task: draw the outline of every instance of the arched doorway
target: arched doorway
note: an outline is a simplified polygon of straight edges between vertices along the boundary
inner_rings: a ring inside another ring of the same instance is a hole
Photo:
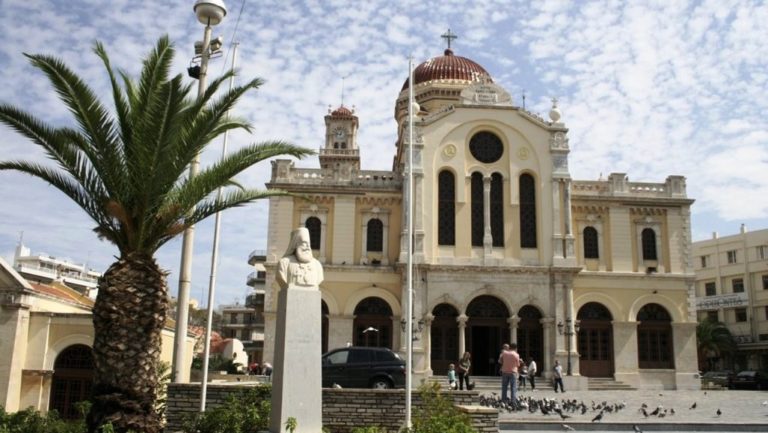
[[[535,307],[530,305],[526,305],[519,310],[518,315],[520,319],[517,330],[517,336],[518,352],[526,363],[529,363],[532,357],[541,366],[543,359],[543,328],[541,323],[542,313]]]
[[[354,345],[359,346],[392,348],[392,310],[388,303],[382,299],[377,297],[368,297],[359,302],[354,311],[355,318],[353,323],[354,335]]]
[[[79,344],[68,347],[57,356],[54,365],[49,408],[57,411],[63,419],[75,419],[81,416],[74,404],[90,398],[93,376],[94,365],[91,347]]]
[[[589,377],[612,377],[614,373],[612,325],[612,316],[606,307],[596,302],[590,302],[581,307],[578,312],[579,329],[577,343],[577,349],[580,356],[579,365],[580,374]]]
[[[496,366],[502,344],[510,342],[510,332],[507,320],[510,316],[509,311],[504,303],[496,297],[488,295],[482,295],[472,300],[467,308],[468,324],[467,331],[468,347],[473,359],[472,367],[475,375],[484,376],[497,375]]]
[[[452,306],[448,304],[438,304],[432,311],[434,318],[431,325],[430,339],[431,343],[430,349],[431,365],[433,372],[439,375],[446,374],[450,363],[456,363],[459,356],[458,351],[458,325],[456,320],[459,315],[458,311]]]
[[[328,351],[328,343],[329,321],[329,310],[327,305],[325,301],[321,300],[321,353],[324,353]]]
[[[674,369],[671,317],[667,310],[659,304],[649,303],[639,310],[636,318],[639,323],[637,328],[638,354],[638,366],[642,369]]]

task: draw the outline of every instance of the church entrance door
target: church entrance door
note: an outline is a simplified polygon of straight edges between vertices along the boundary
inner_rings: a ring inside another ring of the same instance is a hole
[[[527,365],[532,357],[537,363],[537,365],[542,365],[543,361],[543,328],[541,322],[542,315],[536,307],[530,305],[526,305],[519,310],[518,315],[521,319],[518,325],[517,336],[518,352]],[[536,375],[541,374],[540,368]]]
[[[482,295],[472,300],[467,308],[468,322],[467,326],[468,334],[467,350],[471,353],[473,374],[479,376],[493,376],[498,374],[497,362],[503,343],[510,343],[510,333],[507,321],[510,316],[509,311],[504,303],[496,297],[488,295]]]
[[[439,304],[434,308],[432,312],[434,319],[431,325],[430,338],[430,353],[431,367],[435,375],[446,375],[449,363],[456,363],[459,357],[458,349],[459,345],[458,328],[458,324],[456,320],[459,314],[457,310],[452,306],[448,304]]]
[[[577,345],[580,358],[580,374],[589,377],[612,377],[614,373],[613,344],[612,327],[611,323],[612,319],[610,313],[602,304],[592,302],[585,305],[579,310],[577,318],[580,322]]]

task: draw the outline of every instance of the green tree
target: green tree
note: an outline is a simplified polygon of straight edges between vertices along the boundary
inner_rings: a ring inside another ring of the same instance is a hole
[[[721,322],[706,319],[698,323],[696,331],[698,355],[700,364],[705,363],[703,367],[708,370],[713,369],[712,360],[723,357],[724,354],[732,353],[736,348],[736,343],[732,334],[725,324]]]
[[[74,118],[74,126],[55,127],[18,107],[0,103],[0,120],[43,149],[58,167],[48,166],[31,161],[0,161],[0,170],[16,170],[48,182],[80,206],[95,223],[94,231],[98,237],[115,244],[120,255],[100,279],[98,296],[93,310],[95,375],[91,410],[88,416],[89,431],[93,433],[102,425],[112,423],[118,433],[132,429],[146,433],[161,432],[161,421],[155,409],[158,386],[157,374],[162,330],[166,322],[168,307],[166,272],[159,267],[154,258],[156,250],[189,227],[220,211],[281,193],[240,188],[233,179],[237,175],[262,160],[279,155],[304,156],[312,152],[281,141],[273,141],[248,145],[222,158],[191,179],[187,175],[187,167],[214,139],[229,130],[252,128],[245,120],[230,117],[226,114],[244,94],[259,87],[262,81],[255,79],[227,91],[219,89],[232,73],[211,81],[206,92],[198,98],[191,97],[191,84],[184,84],[181,74],[169,77],[175,49],[165,35],[144,60],[139,80],[135,81],[126,72],[113,70],[104,47],[97,42],[93,50],[103,63],[111,83],[114,112],[107,110],[87,84],[60,60],[52,56],[26,54],[32,65],[43,72]],[[215,193],[219,187],[226,188],[220,199]]]

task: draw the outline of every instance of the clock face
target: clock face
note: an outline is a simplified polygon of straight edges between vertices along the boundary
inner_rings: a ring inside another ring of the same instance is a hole
[[[342,128],[340,127],[335,129],[335,136],[338,138],[344,138],[346,134],[345,130]]]

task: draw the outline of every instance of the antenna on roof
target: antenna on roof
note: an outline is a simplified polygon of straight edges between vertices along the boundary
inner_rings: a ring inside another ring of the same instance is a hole
[[[23,230],[19,232],[19,245],[23,245],[23,238],[24,232]]]
[[[526,100],[526,96],[524,88],[522,91],[522,107],[524,111],[526,108],[525,102]]]
[[[341,106],[344,106],[344,96],[345,80],[352,74],[348,74],[348,75],[342,77],[341,96]]]

